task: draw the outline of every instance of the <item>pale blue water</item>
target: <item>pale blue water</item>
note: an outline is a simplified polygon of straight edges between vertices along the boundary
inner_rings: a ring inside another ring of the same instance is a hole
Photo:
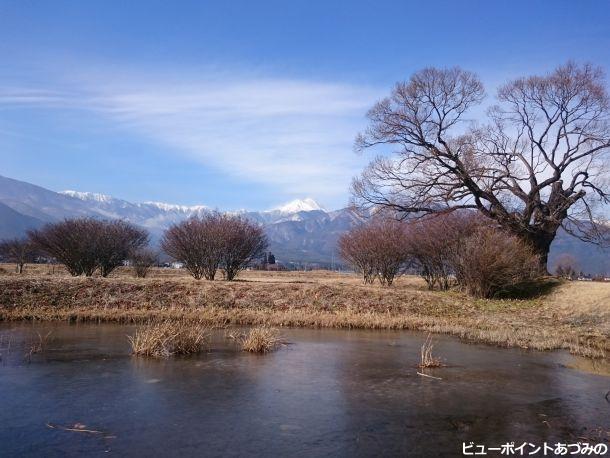
[[[452,338],[436,337],[435,352],[451,366],[427,371],[442,381],[416,375],[420,348],[425,336],[419,333],[328,330],[282,330],[290,344],[269,355],[254,355],[241,352],[220,333],[212,340],[210,351],[196,357],[159,360],[132,357],[126,337],[134,327],[115,325],[18,325],[0,324],[0,345],[3,349],[0,365],[0,456],[381,456],[461,456],[461,442],[474,441],[492,446],[509,441],[521,442],[568,441],[610,430],[610,404],[603,399],[610,386],[610,377],[586,373],[565,367],[575,361],[565,353],[544,353],[466,344]],[[24,357],[35,330],[44,335],[50,329],[54,333],[45,353]],[[64,428],[79,423],[102,434],[89,434],[48,428],[47,423]]]

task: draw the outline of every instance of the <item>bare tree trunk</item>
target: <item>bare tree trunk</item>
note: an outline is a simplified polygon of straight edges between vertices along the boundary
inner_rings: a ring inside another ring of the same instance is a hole
[[[528,243],[539,257],[540,269],[541,273],[545,275],[549,275],[548,266],[548,257],[551,245],[556,235],[556,232],[538,231],[536,232],[529,232],[525,234],[516,234],[522,239]]]

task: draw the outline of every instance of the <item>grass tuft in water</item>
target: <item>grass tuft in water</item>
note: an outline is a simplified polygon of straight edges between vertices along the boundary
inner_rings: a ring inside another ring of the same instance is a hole
[[[198,353],[203,350],[209,337],[209,332],[208,327],[198,324],[189,323],[182,321],[171,321],[167,320],[159,323],[154,323],[136,330],[134,336],[128,336],[132,349],[132,354],[141,356],[160,357],[169,357],[177,355],[185,355]]]
[[[264,327],[257,327],[253,328],[247,333],[240,338],[241,347],[243,351],[259,353],[266,353],[275,349],[282,344],[282,340],[277,329],[262,326]]]

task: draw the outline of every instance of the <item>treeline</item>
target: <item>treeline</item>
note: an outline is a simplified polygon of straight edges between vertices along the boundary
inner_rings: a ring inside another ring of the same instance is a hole
[[[18,272],[22,273],[24,264],[43,258],[63,264],[72,276],[83,275],[89,277],[98,272],[104,278],[118,267],[128,262],[137,277],[145,277],[150,267],[158,263],[158,254],[149,247],[149,232],[127,222],[118,220],[107,221],[90,218],[76,218],[48,224],[40,229],[28,232],[26,238],[0,241],[0,257],[7,261],[16,263]],[[165,253],[184,266],[194,278],[213,280],[219,269],[226,280],[232,280],[255,259],[264,253],[269,244],[262,228],[243,217],[211,212],[203,216],[192,218],[170,227],[163,235],[161,246]]]
[[[375,218],[367,223],[348,232],[339,241],[339,252],[343,259],[361,274],[365,283],[373,283],[376,279],[383,285],[391,285],[396,277],[408,271],[415,271],[425,280],[429,288],[444,290],[457,286],[474,296],[488,298],[503,294],[513,294],[528,286],[541,276],[539,260],[533,249],[518,238],[505,232],[490,221],[473,214],[461,213],[450,213],[407,222],[381,217]]]

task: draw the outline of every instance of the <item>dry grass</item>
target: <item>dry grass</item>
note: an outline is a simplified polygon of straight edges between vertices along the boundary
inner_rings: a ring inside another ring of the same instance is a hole
[[[256,327],[249,330],[244,336],[239,339],[241,347],[243,351],[258,353],[267,353],[277,348],[282,342],[282,340],[277,329],[261,326],[263,327]]]
[[[433,350],[434,346],[432,342],[432,337],[431,333],[428,333],[425,341],[421,348],[421,357],[419,367],[422,368],[432,368],[441,367],[442,363],[440,359],[433,356]]]
[[[324,271],[304,272],[245,272],[241,282],[195,281],[178,269],[153,269],[148,279],[134,279],[128,269],[122,269],[110,278],[75,278],[45,271],[50,266],[29,266],[24,275],[8,274],[0,276],[0,320],[37,320],[110,321],[130,323],[146,323],[152,320],[179,320],[211,326],[244,325],[386,329],[408,329],[456,335],[464,339],[498,345],[543,350],[566,349],[573,353],[591,357],[605,357],[610,351],[610,284],[586,282],[568,282],[561,284],[549,295],[529,300],[501,300],[473,299],[456,291],[438,292],[427,291],[424,282],[416,277],[401,277],[392,288],[363,285],[357,276]]]
[[[136,330],[134,335],[128,337],[134,355],[157,357],[168,357],[176,355],[185,355],[199,353],[204,347],[209,335],[207,327],[199,324],[188,323],[183,321],[164,321],[159,323],[154,323]]]

